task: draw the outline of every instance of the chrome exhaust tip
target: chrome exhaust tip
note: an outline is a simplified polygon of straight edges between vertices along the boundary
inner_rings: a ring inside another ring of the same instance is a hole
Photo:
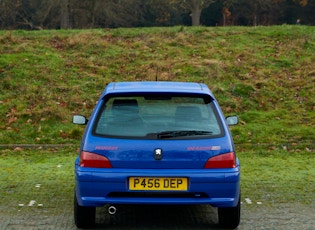
[[[108,209],[108,213],[111,215],[114,215],[115,214],[117,210],[116,207],[112,206],[111,205]]]

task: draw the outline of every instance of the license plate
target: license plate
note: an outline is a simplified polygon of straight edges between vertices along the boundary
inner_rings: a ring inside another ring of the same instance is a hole
[[[149,177],[130,177],[129,180],[129,189],[131,190],[162,191],[186,191],[188,188],[188,179],[186,178],[163,178]]]

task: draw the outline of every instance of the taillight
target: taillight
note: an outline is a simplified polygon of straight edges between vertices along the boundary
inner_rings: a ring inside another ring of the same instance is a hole
[[[109,159],[104,156],[99,155],[94,153],[83,151],[82,151],[80,155],[80,161],[79,165],[82,167],[101,168],[112,168],[112,166],[109,160]]]
[[[230,152],[228,153],[227,153],[219,155],[209,158],[204,167],[209,169],[212,168],[235,168],[236,166],[236,156],[234,152]]]

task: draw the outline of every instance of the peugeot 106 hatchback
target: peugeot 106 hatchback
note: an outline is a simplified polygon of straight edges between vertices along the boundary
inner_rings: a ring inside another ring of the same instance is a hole
[[[73,116],[73,124],[87,124],[83,137],[79,155],[75,162],[74,220],[78,228],[88,228],[95,224],[95,208],[109,204],[112,208],[111,212],[115,212],[115,205],[120,204],[169,204],[177,205],[186,204],[207,204],[218,208],[218,214],[219,224],[226,228],[236,228],[240,221],[240,164],[236,155],[233,142],[228,125],[238,124],[238,118],[234,116],[225,118],[213,94],[205,84],[177,82],[121,82],[109,84],[102,94],[89,119],[79,115]]]

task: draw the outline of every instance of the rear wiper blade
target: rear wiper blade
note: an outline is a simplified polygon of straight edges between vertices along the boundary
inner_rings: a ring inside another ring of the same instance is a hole
[[[156,134],[158,139],[169,138],[185,136],[189,136],[204,135],[210,135],[213,133],[209,131],[205,131],[187,130],[184,130],[180,131],[164,131]]]

